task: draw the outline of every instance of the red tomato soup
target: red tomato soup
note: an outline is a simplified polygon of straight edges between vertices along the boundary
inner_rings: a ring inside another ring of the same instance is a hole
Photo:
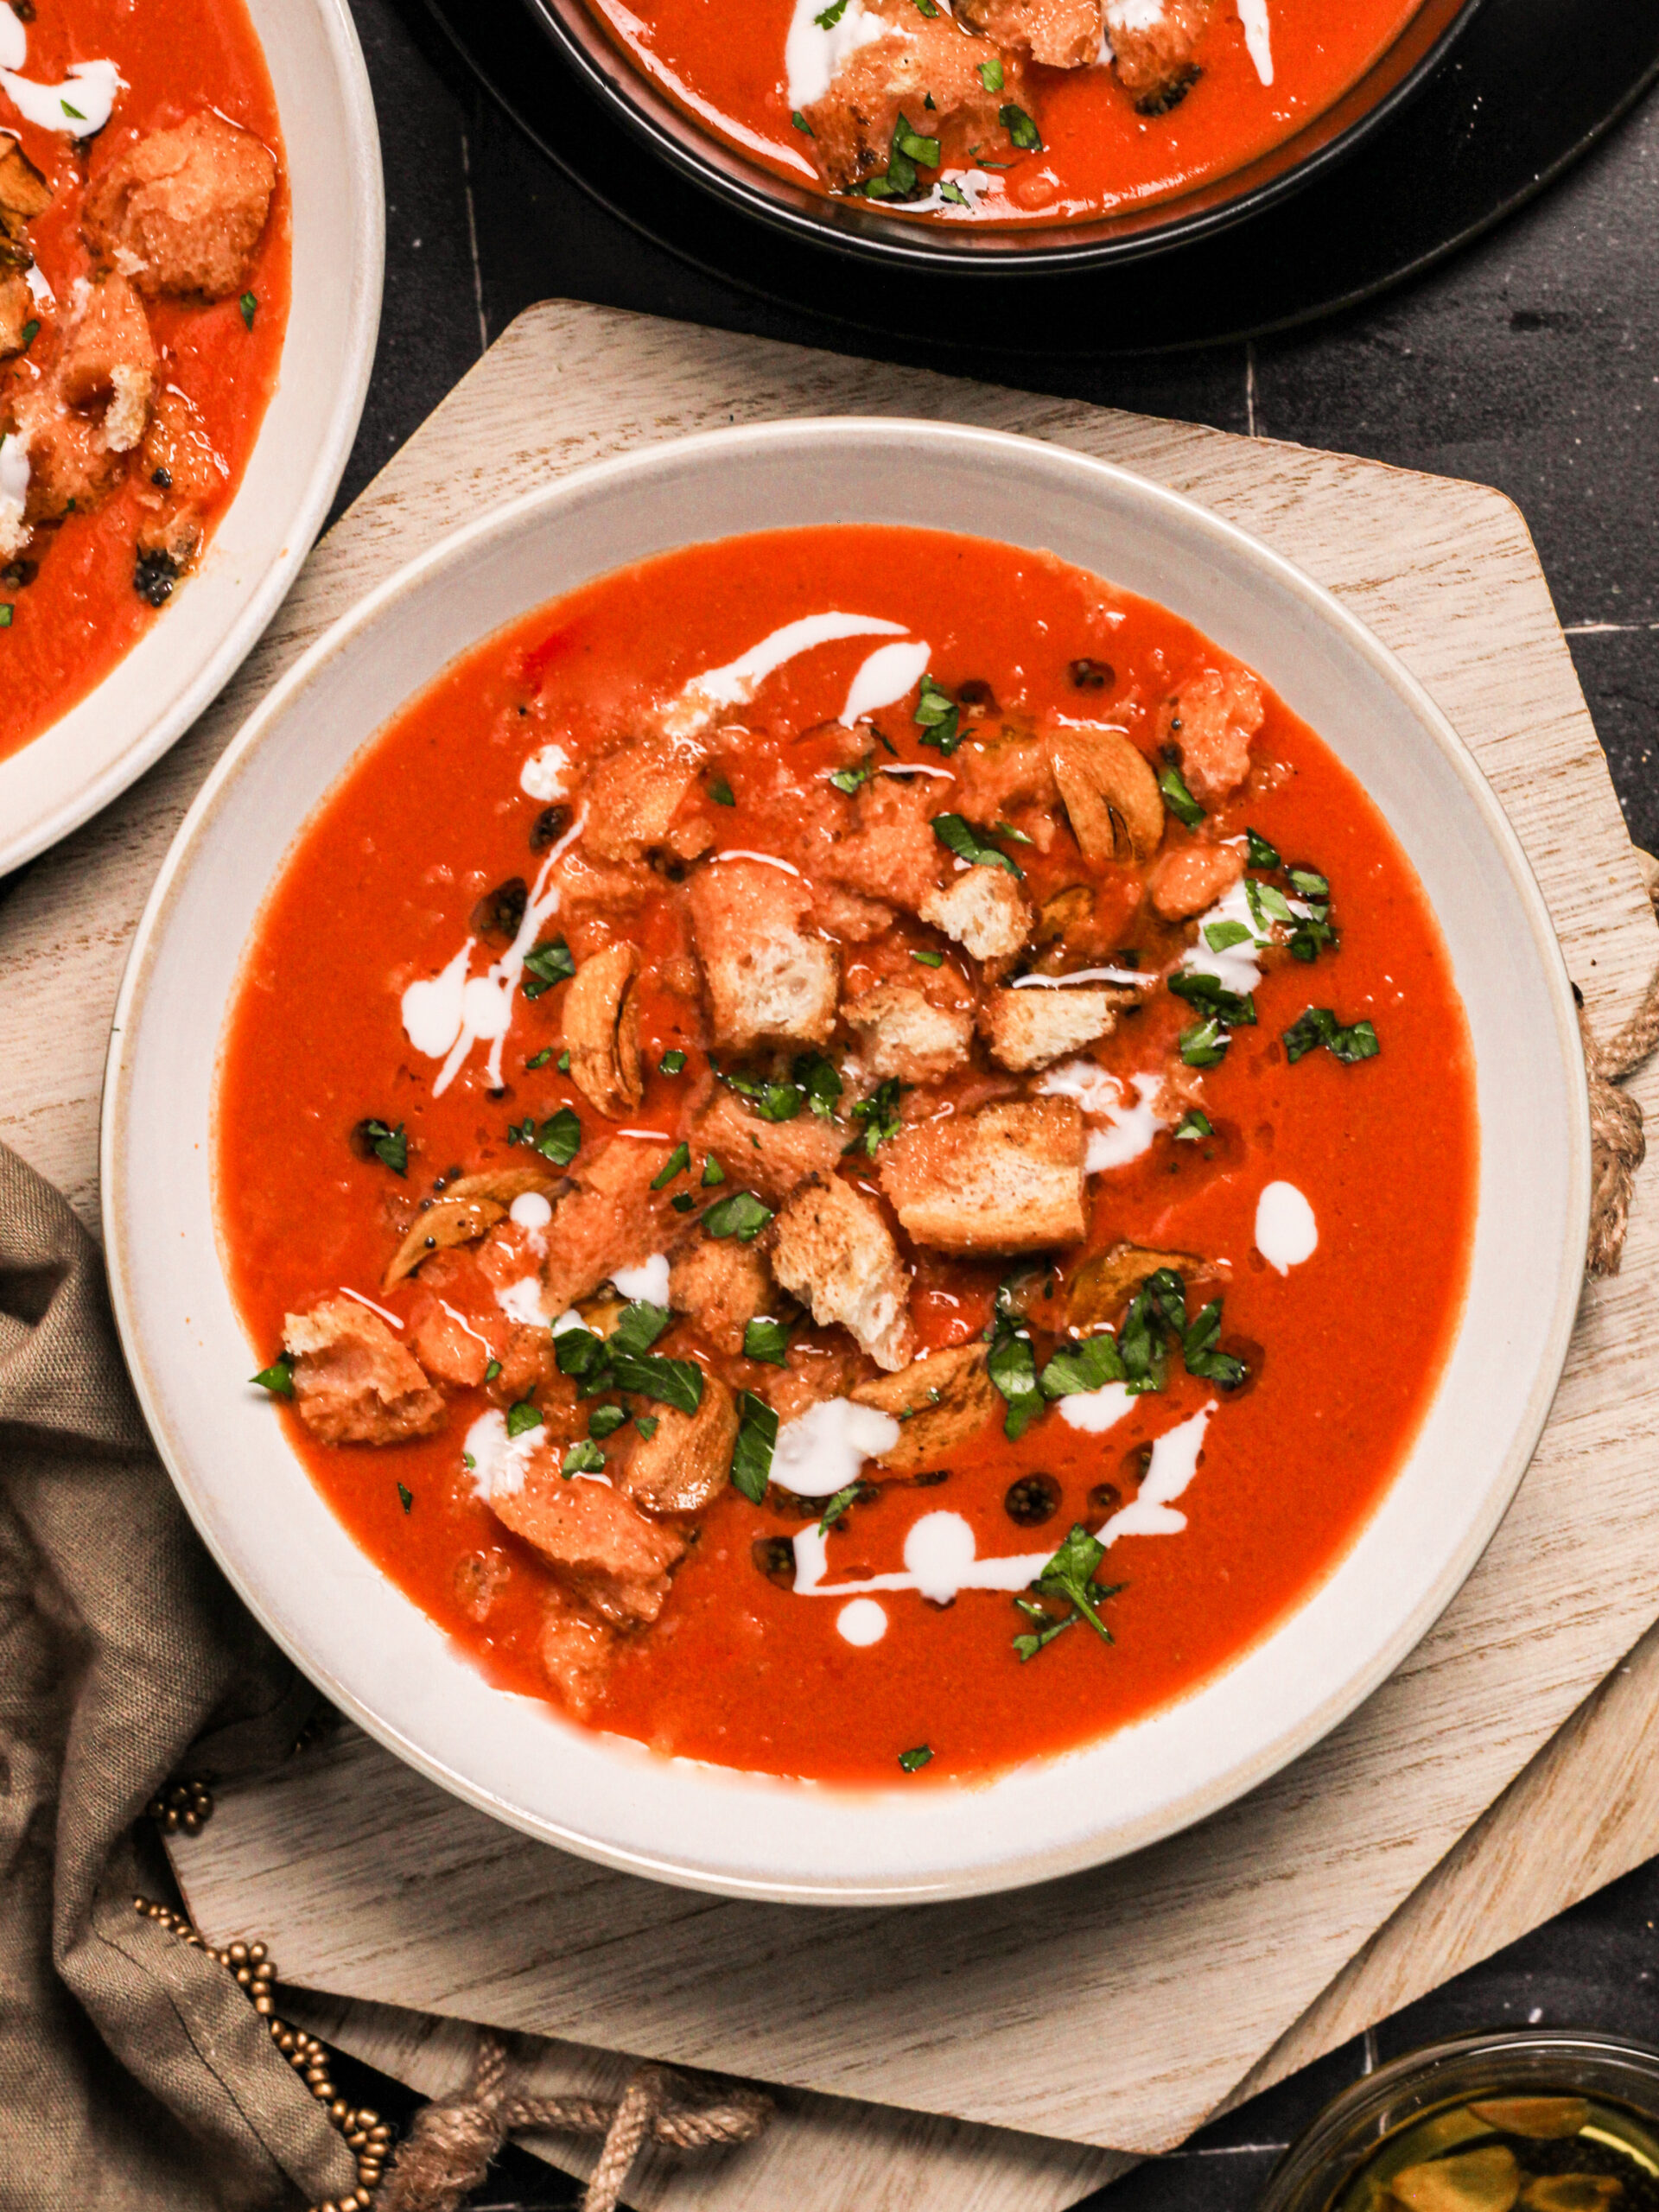
[[[40,734],[98,683],[139,639],[194,564],[244,473],[277,376],[289,298],[289,220],[280,128],[264,55],[240,0],[176,0],[162,14],[112,0],[0,0],[0,758]]]
[[[948,222],[1071,222],[1173,197],[1222,177],[1274,148],[1336,102],[1396,40],[1421,0],[1353,0],[1336,10],[1313,0],[749,0],[736,12],[697,0],[592,0],[601,22],[639,67],[699,121],[774,171],[815,189],[864,197],[890,211]]]
[[[301,835],[264,909],[227,1020],[217,1089],[216,1178],[224,1257],[274,1414],[354,1540],[495,1680],[668,1754],[845,1783],[986,1773],[1101,1736],[1192,1689],[1302,1602],[1352,1541],[1409,1448],[1456,1331],[1471,1231],[1478,1144],[1468,1032],[1437,924],[1400,848],[1352,775],[1262,683],[1173,615],[1043,554],[921,530],[838,527],[698,545],[592,584],[469,652],[369,743]]]

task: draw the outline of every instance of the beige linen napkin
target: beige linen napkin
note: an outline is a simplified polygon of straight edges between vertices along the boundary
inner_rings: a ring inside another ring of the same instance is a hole
[[[206,1554],[147,1439],[115,1340],[97,1248],[62,1199],[15,1155],[0,1147],[0,2206],[31,2212],[200,2212],[336,2199],[354,2186],[353,2158],[232,1980],[216,1961],[133,1910],[134,1894],[167,1897],[165,1866],[143,1807],[175,1772],[229,1775],[273,1763],[291,1748],[315,1695],[245,1614]]]

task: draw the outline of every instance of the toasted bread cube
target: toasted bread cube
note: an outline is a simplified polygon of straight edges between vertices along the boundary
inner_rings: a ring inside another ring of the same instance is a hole
[[[1197,44],[1212,11],[1213,0],[1161,0],[1161,5],[1148,7],[1144,0],[1104,0],[1104,23],[1113,52],[1115,73],[1140,113],[1154,116],[1167,112],[1183,99],[1199,73],[1194,59]]]
[[[826,93],[804,111],[812,133],[807,148],[832,191],[847,191],[887,168],[896,118],[902,111],[914,128],[933,131],[950,118],[959,118],[968,138],[999,136],[999,102],[1021,99],[1018,57],[1009,55],[1001,92],[991,92],[979,74],[979,65],[995,57],[988,46],[964,36],[945,12],[923,19],[906,0],[864,0],[866,19],[886,17],[888,29],[845,56]]]
[[[24,350],[26,328],[35,315],[32,296],[24,275],[0,263],[0,360]]]
[[[64,401],[72,407],[102,410],[104,441],[111,453],[130,452],[143,437],[155,387],[157,356],[143,303],[125,276],[111,273],[92,284],[80,314],[67,335],[56,367],[56,380]]]
[[[882,1454],[881,1465],[896,1476],[945,1465],[951,1452],[978,1435],[1002,1402],[988,1374],[986,1345],[982,1342],[933,1351],[893,1375],[857,1385],[850,1394],[855,1402],[868,1405],[901,1420],[899,1441]]]
[[[993,1105],[972,1116],[950,1116],[908,1126],[881,1152],[880,1182],[906,1232],[918,1243],[959,1253],[1014,1253],[1080,1242],[1087,1233],[1084,1128],[1080,1109],[1071,1099],[1043,1098]]]
[[[843,1018],[858,1036],[863,1058],[872,1072],[881,1077],[894,1076],[911,1084],[938,1080],[967,1059],[973,1032],[971,1014],[933,1006],[921,991],[908,986],[892,984],[880,986],[843,1007]]]
[[[200,548],[207,509],[221,495],[229,480],[229,469],[213,447],[200,418],[187,395],[175,385],[164,385],[156,397],[139,461],[139,493],[143,507],[137,544],[141,556],[161,556],[177,571],[187,569]]]
[[[23,521],[28,529],[60,520],[72,510],[85,513],[97,507],[110,493],[122,474],[122,457],[110,449],[101,425],[67,406],[51,379],[14,389],[10,405],[19,441],[28,458],[30,471]]]
[[[295,1408],[304,1425],[324,1442],[386,1445],[433,1433],[445,1422],[445,1401],[385,1321],[361,1304],[342,1294],[325,1299],[304,1315],[288,1314],[284,1319],[284,1347],[294,1358],[292,1377]]]
[[[689,1415],[666,1404],[652,1407],[659,1424],[650,1438],[638,1440],[621,1478],[628,1496],[655,1512],[690,1512],[701,1510],[727,1485],[740,1426],[736,1402],[731,1389],[715,1374],[705,1372],[702,1399],[695,1414]]]
[[[667,842],[671,823],[695,782],[704,757],[701,746],[655,732],[634,739],[598,765],[588,785],[584,843],[595,856],[608,861],[637,861]]]
[[[1099,59],[1102,41],[1101,0],[963,0],[958,16],[1001,47],[1025,53],[1038,64],[1067,70],[1095,62]]]
[[[692,1237],[671,1260],[669,1301],[673,1310],[691,1318],[715,1350],[733,1357],[741,1352],[747,1322],[766,1313],[774,1294],[770,1268],[765,1255],[753,1244],[699,1236]]]
[[[1262,728],[1266,711],[1257,681],[1249,670],[1233,663],[1225,669],[1206,668],[1190,677],[1160,706],[1157,725],[1158,744],[1178,746],[1187,782],[1198,798],[1213,800],[1225,798],[1243,784],[1250,772],[1249,741]]]
[[[931,825],[940,804],[930,779],[895,779],[879,774],[859,790],[854,804],[855,829],[835,842],[815,868],[824,875],[864,899],[897,904],[915,912],[937,887],[946,853]],[[956,44],[965,44],[958,34],[952,34]]]
[[[671,1156],[672,1147],[619,1135],[597,1152],[589,1164],[576,1166],[576,1188],[559,1202],[546,1236],[548,1252],[543,1266],[543,1308],[554,1318],[591,1293],[618,1268],[636,1267],[666,1246],[684,1226],[671,1205],[679,1183],[655,1192],[651,1185]]]
[[[696,947],[706,980],[715,1044],[741,1050],[764,1040],[826,1043],[834,1027],[839,979],[838,956],[833,945],[803,932],[799,925],[812,906],[810,891],[797,875],[762,862],[737,861],[705,866],[691,881],[689,895]]]
[[[700,1116],[692,1135],[693,1148],[714,1155],[733,1190],[750,1188],[771,1206],[779,1206],[809,1175],[832,1172],[848,1141],[846,1131],[808,1111],[781,1123],[766,1122],[747,1109],[733,1093],[722,1090]]]
[[[540,1644],[540,1660],[550,1682],[560,1694],[567,1708],[577,1719],[588,1719],[601,1695],[613,1664],[618,1637],[615,1630],[585,1615],[561,1593],[554,1592],[544,1618]]]
[[[981,1020],[992,1056],[1004,1067],[1014,1072],[1034,1071],[1111,1034],[1116,1025],[1118,1003],[1133,995],[1092,988],[1050,988],[1039,987],[995,991],[986,1003]]]
[[[560,1452],[549,1448],[530,1455],[519,1488],[494,1490],[487,1503],[502,1523],[536,1549],[563,1585],[608,1620],[622,1626],[656,1620],[670,1592],[670,1572],[685,1553],[684,1539],[671,1527],[651,1520],[606,1479],[562,1477]]]
[[[417,1297],[410,1319],[410,1349],[428,1376],[463,1388],[480,1385],[493,1354],[491,1344],[439,1297],[423,1292]]]
[[[921,919],[945,933],[978,961],[1010,959],[1025,945],[1032,927],[1032,912],[1017,879],[1000,868],[976,865],[923,899],[918,909]]]
[[[1164,852],[1149,873],[1147,889],[1154,911],[1165,920],[1182,920],[1204,913],[1238,882],[1244,873],[1244,855],[1234,845],[1189,844]]]
[[[265,227],[276,178],[276,162],[260,141],[211,111],[201,111],[175,127],[151,133],[127,148],[99,173],[87,191],[82,212],[82,230],[94,253],[132,277],[147,296],[198,293],[216,300],[239,291],[246,281],[253,252]]]
[[[816,1176],[786,1203],[770,1231],[773,1271],[781,1284],[809,1304],[819,1325],[843,1325],[879,1365],[890,1371],[906,1365],[912,1351],[913,1335],[909,1315],[909,1280],[890,1232],[877,1207],[838,1176]]]

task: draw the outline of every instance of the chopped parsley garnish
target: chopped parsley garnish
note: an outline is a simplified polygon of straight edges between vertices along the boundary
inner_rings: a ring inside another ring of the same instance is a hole
[[[683,1071],[687,1063],[687,1056],[684,1051],[677,1048],[670,1051],[664,1055],[659,1065],[661,1072],[667,1077],[677,1077]]]
[[[998,868],[1018,877],[1023,874],[1011,857],[998,848],[982,842],[963,817],[957,814],[944,813],[931,818],[934,833],[949,849],[970,864]]]
[[[397,1485],[397,1492],[404,1515],[408,1516],[413,1503],[413,1492],[404,1484],[399,1481]]]
[[[1214,1135],[1213,1125],[1201,1109],[1192,1109],[1183,1116],[1173,1132],[1175,1141],[1195,1141]]]
[[[731,808],[735,806],[735,798],[729,782],[722,777],[712,778],[709,785],[709,795],[715,803],[724,807]]]
[[[818,1525],[818,1533],[823,1536],[859,1497],[863,1488],[862,1480],[855,1480],[836,1493],[827,1502]]]
[[[913,719],[923,733],[919,741],[925,747],[936,747],[944,757],[952,754],[959,744],[959,708],[930,673],[922,678],[919,700]],[[937,165],[937,149],[931,160]]]
[[[791,122],[794,127],[805,135],[811,137],[817,136],[801,111],[798,110],[791,111]]]
[[[404,1125],[401,1122],[394,1128],[376,1118],[370,1118],[359,1124],[353,1135],[359,1135],[365,1150],[400,1176],[407,1176],[408,1147]]]
[[[527,1116],[522,1124],[509,1124],[506,1141],[510,1146],[518,1144],[537,1151],[559,1166],[568,1166],[582,1147],[582,1125],[573,1109],[562,1106],[538,1128],[533,1117]]]
[[[559,1073],[569,1073],[570,1066],[570,1054],[568,1048],[561,1052],[556,1065]]]
[[[636,1356],[646,1353],[671,1325],[673,1317],[671,1310],[643,1300],[631,1301],[625,1308],[606,1344],[608,1351]]]
[[[1282,1034],[1287,1054],[1292,1065],[1323,1045],[1341,1062],[1350,1064],[1377,1056],[1381,1046],[1373,1024],[1367,1019],[1346,1027],[1338,1024],[1332,1009],[1310,1007]]]
[[[539,944],[524,957],[524,966],[526,979],[522,986],[527,1000],[535,1000],[556,983],[573,978],[576,968],[565,939],[561,938]]]
[[[1275,848],[1256,830],[1247,828],[1246,834],[1249,865],[1253,868],[1276,871],[1282,866],[1281,859]]]
[[[693,1210],[696,1202],[693,1194],[688,1192],[677,1194],[670,1201],[672,1210],[681,1213],[687,1213]]]
[[[1173,761],[1166,764],[1160,771],[1158,779],[1159,787],[1168,810],[1189,829],[1194,828],[1205,818],[1205,810],[1193,797],[1178,766]]]
[[[952,180],[944,179],[939,181],[938,188],[941,199],[952,204],[966,207],[972,206],[960,184]]]
[[[1293,866],[1287,871],[1294,889],[1304,899],[1319,901],[1328,899],[1331,892],[1328,878],[1318,872],[1300,866]]]
[[[694,1361],[650,1354],[636,1356],[613,1350],[614,1338],[607,1344],[616,1388],[667,1404],[689,1415],[699,1410],[703,1389],[703,1371]]]
[[[1016,105],[1006,104],[999,108],[999,119],[1015,146],[1025,151],[1039,151],[1044,149],[1044,143],[1035,122],[1028,113]]]
[[[476,1459],[472,1453],[463,1451],[461,1457],[463,1465],[469,1471],[476,1470]]]
[[[918,184],[917,163],[936,167],[940,161],[939,140],[923,137],[914,131],[902,111],[899,111],[890,141],[888,165],[886,172],[870,178],[858,189],[866,197],[875,200],[904,199],[915,192]]]
[[[742,1392],[738,1400],[740,1423],[730,1469],[732,1485],[752,1503],[760,1504],[766,1497],[779,1429],[779,1415],[766,1402],[752,1392]]]
[[[785,1367],[789,1332],[785,1325],[772,1319],[761,1318],[752,1319],[746,1325],[742,1346],[745,1357]]]
[[[1116,1342],[1109,1331],[1060,1345],[1042,1370],[1039,1383],[1043,1397],[1052,1400],[1072,1395],[1090,1394],[1111,1383],[1127,1381],[1127,1374]]]
[[[525,1061],[524,1065],[527,1071],[536,1071],[548,1065],[553,1059],[553,1048],[548,1045]]]
[[[580,1396],[595,1395],[612,1386],[606,1340],[584,1327],[566,1327],[552,1339],[556,1362],[560,1371],[578,1382]]]
[[[601,1439],[610,1434],[624,1424],[628,1417],[625,1408],[620,1404],[606,1403],[595,1407],[589,1416],[588,1433],[590,1438]]]
[[[502,1370],[500,1360],[492,1357],[487,1363],[484,1374],[484,1380],[486,1384],[498,1379]]]
[[[1027,1599],[1015,1599],[1015,1604],[1027,1618],[1044,1624],[1037,1631],[1016,1636],[1013,1645],[1022,1662],[1030,1659],[1079,1618],[1087,1621],[1107,1644],[1114,1641],[1097,1609],[1107,1599],[1118,1593],[1124,1586],[1100,1586],[1093,1578],[1105,1554],[1104,1547],[1080,1524],[1076,1524],[1030,1587],[1038,1596],[1064,1600],[1073,1610],[1058,1618]]]
[[[912,950],[911,956],[917,962],[931,969],[939,969],[944,963],[944,954],[938,950],[925,949]]]
[[[996,56],[979,65],[978,73],[984,89],[995,92],[1004,90],[1005,74],[1003,64],[1000,56]]]
[[[1016,826],[1005,820],[1000,820],[995,824],[994,834],[1021,844],[1031,845],[1034,842],[1033,838]]]
[[[653,1437],[660,1425],[660,1417],[653,1414],[642,1414],[634,1416],[634,1426],[642,1438],[648,1441]]]
[[[1006,1402],[1003,1433],[1012,1440],[1018,1440],[1035,1419],[1046,1410],[1046,1402],[1038,1384],[1033,1349],[1029,1336],[1020,1335],[1005,1323],[997,1329],[988,1356],[987,1370],[989,1380]]]
[[[1202,970],[1180,969],[1170,974],[1166,985],[1172,993],[1230,1028],[1255,1025],[1257,1018],[1253,996],[1229,989],[1217,976]]]
[[[284,1354],[251,1378],[251,1382],[275,1396],[291,1398],[294,1393],[291,1360]]]
[[[815,16],[814,21],[817,28],[826,30],[834,29],[846,10],[847,0],[831,0],[831,3]]]
[[[912,0],[918,11],[925,18],[932,19],[938,17],[939,10],[934,0]],[[928,106],[932,105],[930,97],[927,102]]]
[[[1183,1277],[1172,1269],[1160,1269],[1147,1280],[1135,1297],[1116,1338],[1109,1330],[1061,1344],[1041,1372],[1038,1386],[1046,1400],[1092,1392],[1112,1383],[1122,1383],[1135,1395],[1164,1389],[1169,1350],[1178,1351],[1188,1372],[1226,1389],[1236,1389],[1249,1373],[1243,1360],[1219,1351],[1222,1300],[1212,1300],[1189,1323]]]
[[[844,793],[850,795],[868,780],[873,772],[872,767],[868,764],[846,768],[833,772],[829,779],[831,785]]]
[[[258,304],[257,295],[248,290],[240,296],[239,309],[246,328],[251,332]],[[73,110],[67,110],[66,102],[67,111],[73,114]]]
[[[717,1160],[711,1156],[706,1160],[700,1179],[701,1185],[706,1188],[718,1185],[726,1180],[725,1174]]]
[[[12,626],[14,616],[14,605],[9,603],[0,603],[0,628],[9,628]]]
[[[717,1069],[721,1079],[747,1101],[753,1111],[762,1119],[775,1123],[798,1117],[805,1102],[804,1090],[792,1081],[764,1079]]]
[[[849,1116],[861,1125],[861,1131],[846,1148],[847,1152],[861,1151],[872,1157],[880,1143],[897,1135],[901,1124],[899,1104],[902,1087],[897,1077],[889,1077],[867,1098],[853,1105]]]
[[[1224,1057],[1230,1040],[1230,1033],[1212,1017],[1181,1032],[1179,1040],[1179,1054],[1184,1064],[1195,1068],[1206,1068],[1219,1065]]]
[[[903,1772],[909,1774],[918,1771],[930,1763],[935,1755],[931,1746],[925,1744],[900,1752],[898,1762]]]
[[[601,1471],[606,1465],[605,1455],[597,1444],[589,1440],[582,1440],[573,1444],[567,1451],[561,1464],[561,1476],[567,1479],[579,1473]]]
[[[792,1082],[802,1089],[807,1103],[815,1116],[833,1122],[842,1090],[842,1076],[832,1062],[818,1053],[798,1055],[791,1067]]]
[[[542,1425],[543,1417],[539,1409],[532,1402],[526,1400],[517,1402],[509,1408],[506,1414],[506,1431],[509,1439],[514,1439]]]
[[[1242,943],[1252,940],[1252,932],[1247,925],[1236,920],[1227,920],[1205,925],[1202,933],[1208,949],[1212,952],[1224,952]]]
[[[674,1149],[660,1171],[652,1179],[650,1186],[652,1191],[660,1191],[677,1177],[688,1170],[690,1164],[690,1151],[688,1144],[683,1141]]]
[[[1335,950],[1338,944],[1337,935],[1325,919],[1329,907],[1319,910],[1300,920],[1288,940],[1288,948],[1294,957],[1306,963],[1316,960],[1320,949],[1327,945]]]
[[[67,99],[60,98],[60,105],[64,114],[73,120],[83,122],[86,120],[86,114],[74,107]],[[245,298],[251,299],[252,296],[248,294]]]
[[[700,1406],[703,1386],[702,1370],[693,1361],[656,1356],[649,1349],[672,1320],[668,1310],[637,1300],[626,1307],[608,1339],[582,1328],[565,1328],[553,1339],[556,1361],[560,1371],[577,1381],[581,1397],[594,1396],[613,1388],[665,1403],[691,1415]],[[516,1408],[508,1416],[509,1434],[516,1433],[512,1427]]]
[[[742,1190],[716,1202],[703,1216],[702,1225],[707,1234],[717,1239],[734,1237],[741,1243],[752,1243],[774,1216],[753,1191]]]
[[[23,324],[22,334],[22,349],[27,353],[31,347],[41,327],[41,321],[32,318]]]

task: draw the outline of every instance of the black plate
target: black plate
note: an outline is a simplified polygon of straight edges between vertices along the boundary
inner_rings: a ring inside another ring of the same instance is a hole
[[[696,266],[795,310],[936,346],[959,332],[963,342],[1007,352],[1141,353],[1282,328],[1357,302],[1449,253],[1523,202],[1584,152],[1659,74],[1659,9],[1646,0],[1485,0],[1440,73],[1313,188],[1213,238],[1117,267],[1080,272],[959,276],[887,271],[829,248],[799,244],[721,206],[653,156],[558,55],[526,11],[505,0],[424,0],[428,8],[489,90],[537,145],[608,210]]]

